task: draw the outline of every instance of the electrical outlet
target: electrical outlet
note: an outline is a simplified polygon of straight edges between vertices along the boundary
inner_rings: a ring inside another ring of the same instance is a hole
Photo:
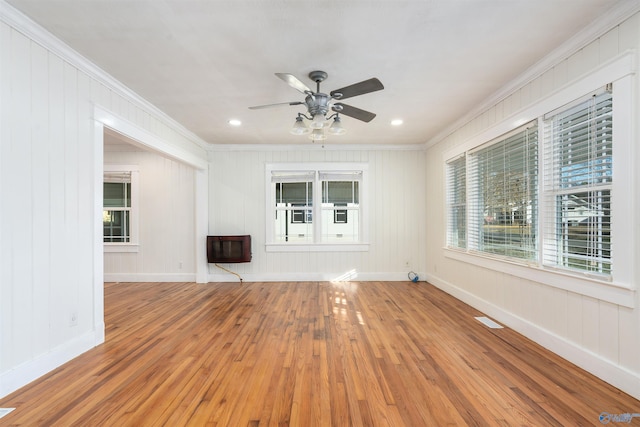
[[[76,312],[72,312],[70,318],[70,323],[69,321],[70,326],[77,326],[78,324],[78,313]]]

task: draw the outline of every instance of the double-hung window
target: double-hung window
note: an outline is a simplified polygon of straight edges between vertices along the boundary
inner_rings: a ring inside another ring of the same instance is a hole
[[[367,165],[360,163],[328,163],[286,164],[267,164],[266,169],[267,193],[267,233],[266,240],[268,250],[283,250],[287,248],[310,250],[331,250],[333,244],[347,250],[366,250],[366,214],[363,208],[364,193],[367,170]]]
[[[138,171],[136,166],[105,165],[103,180],[103,240],[105,244],[105,251],[129,251],[136,250],[138,242]]]
[[[447,243],[448,247],[457,248],[466,248],[466,232],[467,228],[466,223],[466,157],[463,153],[463,155],[449,161],[446,166],[447,172],[447,187],[449,190],[447,193],[447,209],[448,213],[447,220]]]
[[[313,186],[315,178],[313,171],[274,171],[271,177],[273,188],[274,217],[273,229],[275,242],[298,242],[305,243],[314,241],[313,212]]]
[[[547,131],[545,163],[550,166],[546,171],[544,178],[546,216],[549,220],[545,228],[543,262],[549,266],[606,274],[612,273],[611,247],[611,203],[613,179],[613,95],[606,89],[560,111],[549,114],[544,118]]]
[[[333,172],[321,171],[318,178],[322,186],[322,242],[358,242],[360,238],[360,206],[359,199],[360,193],[359,189],[362,178],[362,171],[345,171]]]
[[[473,151],[468,154],[469,170],[467,176],[469,190],[468,201],[469,213],[468,248],[475,251],[501,256],[527,260],[537,259],[536,231],[537,219],[538,138],[537,123],[534,122]]]

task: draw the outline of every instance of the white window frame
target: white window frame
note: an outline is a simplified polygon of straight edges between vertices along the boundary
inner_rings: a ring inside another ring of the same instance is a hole
[[[129,242],[103,242],[104,252],[139,252],[139,169],[137,165],[123,165],[105,164],[103,169],[104,174],[116,172],[123,172],[130,173],[131,179],[131,204],[129,218],[129,227],[130,237]]]
[[[369,251],[368,230],[368,163],[336,162],[310,162],[308,163],[269,163],[265,164],[266,226],[265,246],[267,252],[315,252],[348,251]],[[313,171],[315,175],[313,190],[313,200],[312,221],[314,241],[308,243],[276,242],[274,233],[275,213],[275,207],[272,203],[275,199],[274,188],[271,181],[273,172],[301,172]],[[359,241],[346,243],[330,242],[321,242],[322,228],[321,214],[322,210],[322,186],[319,174],[326,171],[337,172],[347,172],[360,171],[362,176],[359,186],[359,209],[360,213],[359,234]]]
[[[502,257],[511,261],[520,262],[531,262],[532,257],[520,257],[508,255],[498,255],[485,246],[484,239],[485,230],[484,225],[483,210],[485,201],[478,191],[482,183],[482,179],[487,177],[479,167],[480,157],[486,152],[503,146],[514,137],[518,137],[518,148],[512,155],[520,154],[526,163],[522,165],[522,171],[527,172],[526,178],[527,182],[524,187],[531,199],[526,207],[531,208],[538,204],[538,196],[535,184],[530,187],[531,173],[538,179],[538,170],[530,167],[534,165],[534,161],[538,152],[528,149],[531,144],[529,138],[535,138],[535,145],[538,146],[539,132],[537,124],[533,121],[474,149],[467,152],[466,156],[467,231],[467,250],[490,256]],[[533,249],[527,242],[523,242],[523,253],[532,254],[535,261],[537,255],[536,241],[533,244]],[[529,222],[533,227],[521,229],[530,231],[536,236],[538,230],[533,228],[537,223],[537,212],[531,212]],[[502,250],[508,250],[509,246],[515,246],[515,242],[509,238],[504,245],[495,245]],[[510,183],[504,182],[500,190],[504,190]],[[527,218],[527,212],[531,209],[525,209],[523,218]],[[512,173],[512,169],[508,168],[501,171]],[[492,153],[491,158],[497,156]],[[535,132],[531,131],[535,128]]]
[[[640,189],[628,187],[634,185],[634,142],[639,138],[634,127],[634,104],[637,100],[634,90],[638,81],[634,73],[636,52],[627,51],[600,66],[535,103],[443,154],[443,164],[504,134],[529,121],[539,120],[539,129],[543,128],[542,119],[546,114],[571,103],[612,82],[614,117],[613,124],[614,146],[612,201],[611,239],[614,244],[611,255],[614,266],[613,274],[609,277],[548,267],[542,265],[544,242],[538,242],[539,259],[534,262],[526,262],[513,259],[503,259],[458,248],[448,248],[446,242],[446,230],[443,234],[444,253],[446,257],[525,279],[534,282],[631,308],[636,307],[635,296],[636,288],[633,282],[633,270],[638,254],[634,250],[634,241],[627,236],[636,235],[637,221],[632,215],[634,207],[632,199],[619,195],[636,194]],[[547,209],[543,196],[539,196],[538,237],[542,239],[544,225],[550,220],[544,216]],[[541,161],[538,176],[540,189],[547,165]],[[541,134],[539,146],[539,159],[544,159],[544,145]],[[467,201],[473,198],[467,187]],[[447,191],[445,178],[445,196]]]
[[[467,170],[466,159],[466,152],[456,157],[447,161],[445,166],[446,172],[446,200],[447,210],[446,219],[447,223],[446,242],[448,248],[454,248],[464,250],[468,247],[468,228],[466,224],[468,220],[466,189]],[[464,238],[462,242],[459,240],[460,228],[464,228]],[[462,213],[464,220],[462,223],[457,216]],[[461,187],[457,181],[464,181]],[[454,222],[454,213],[455,211],[456,217]]]
[[[541,193],[542,203],[547,220],[545,225],[543,238],[545,243],[542,253],[542,261],[547,268],[572,269],[562,264],[575,263],[581,256],[570,250],[564,251],[557,237],[558,230],[565,230],[564,239],[568,239],[570,227],[549,219],[557,216],[559,206],[556,198],[578,193],[590,193],[598,191],[611,193],[616,181],[615,173],[608,181],[595,180],[595,174],[586,176],[578,175],[571,175],[573,185],[562,186],[560,182],[560,163],[559,152],[561,148],[556,141],[554,126],[554,118],[561,117],[578,107],[582,107],[578,111],[591,110],[592,106],[585,106],[598,96],[610,94],[604,87],[569,105],[561,108],[548,114],[541,120],[545,125],[543,153],[547,156],[543,161],[546,167],[546,175],[542,177]],[[610,268],[616,268],[613,258],[599,257],[595,254],[584,256],[583,261],[595,262],[601,269],[605,269],[604,264]],[[595,270],[586,270],[578,270],[585,274],[591,274],[604,280],[610,280],[612,275],[604,273],[599,275]],[[610,156],[617,161],[615,149],[617,145],[614,135]],[[581,160],[588,157],[589,162],[596,162],[592,154],[579,153]],[[602,116],[609,116],[613,118],[616,112],[615,104],[616,100],[611,93],[613,105],[612,112]],[[578,185],[573,181],[578,176],[589,182]],[[596,249],[597,245],[590,242],[584,249]],[[606,196],[601,203],[594,202],[595,205],[603,205],[610,199]],[[589,143],[594,144],[594,140],[591,136]],[[624,193],[619,193],[617,197],[624,197]],[[604,226],[611,224],[602,222]],[[601,234],[595,237],[603,238]],[[580,145],[581,150],[586,148]]]

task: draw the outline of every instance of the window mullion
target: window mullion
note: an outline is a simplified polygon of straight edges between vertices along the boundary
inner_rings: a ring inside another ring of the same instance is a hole
[[[322,188],[323,184],[320,178],[319,172],[315,170],[314,174],[313,195],[312,201],[313,211],[313,219],[314,217],[313,225],[314,243],[320,243],[322,239]]]

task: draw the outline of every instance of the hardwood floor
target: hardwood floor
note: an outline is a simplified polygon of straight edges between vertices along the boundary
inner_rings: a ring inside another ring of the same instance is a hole
[[[105,283],[106,342],[35,382],[0,400],[0,407],[17,407],[0,421],[0,425],[49,426],[328,426],[561,425],[599,425],[599,413],[640,413],[640,402],[508,329],[490,329],[473,318],[480,313],[428,284],[405,282],[299,283],[229,283],[198,285],[191,283]]]

